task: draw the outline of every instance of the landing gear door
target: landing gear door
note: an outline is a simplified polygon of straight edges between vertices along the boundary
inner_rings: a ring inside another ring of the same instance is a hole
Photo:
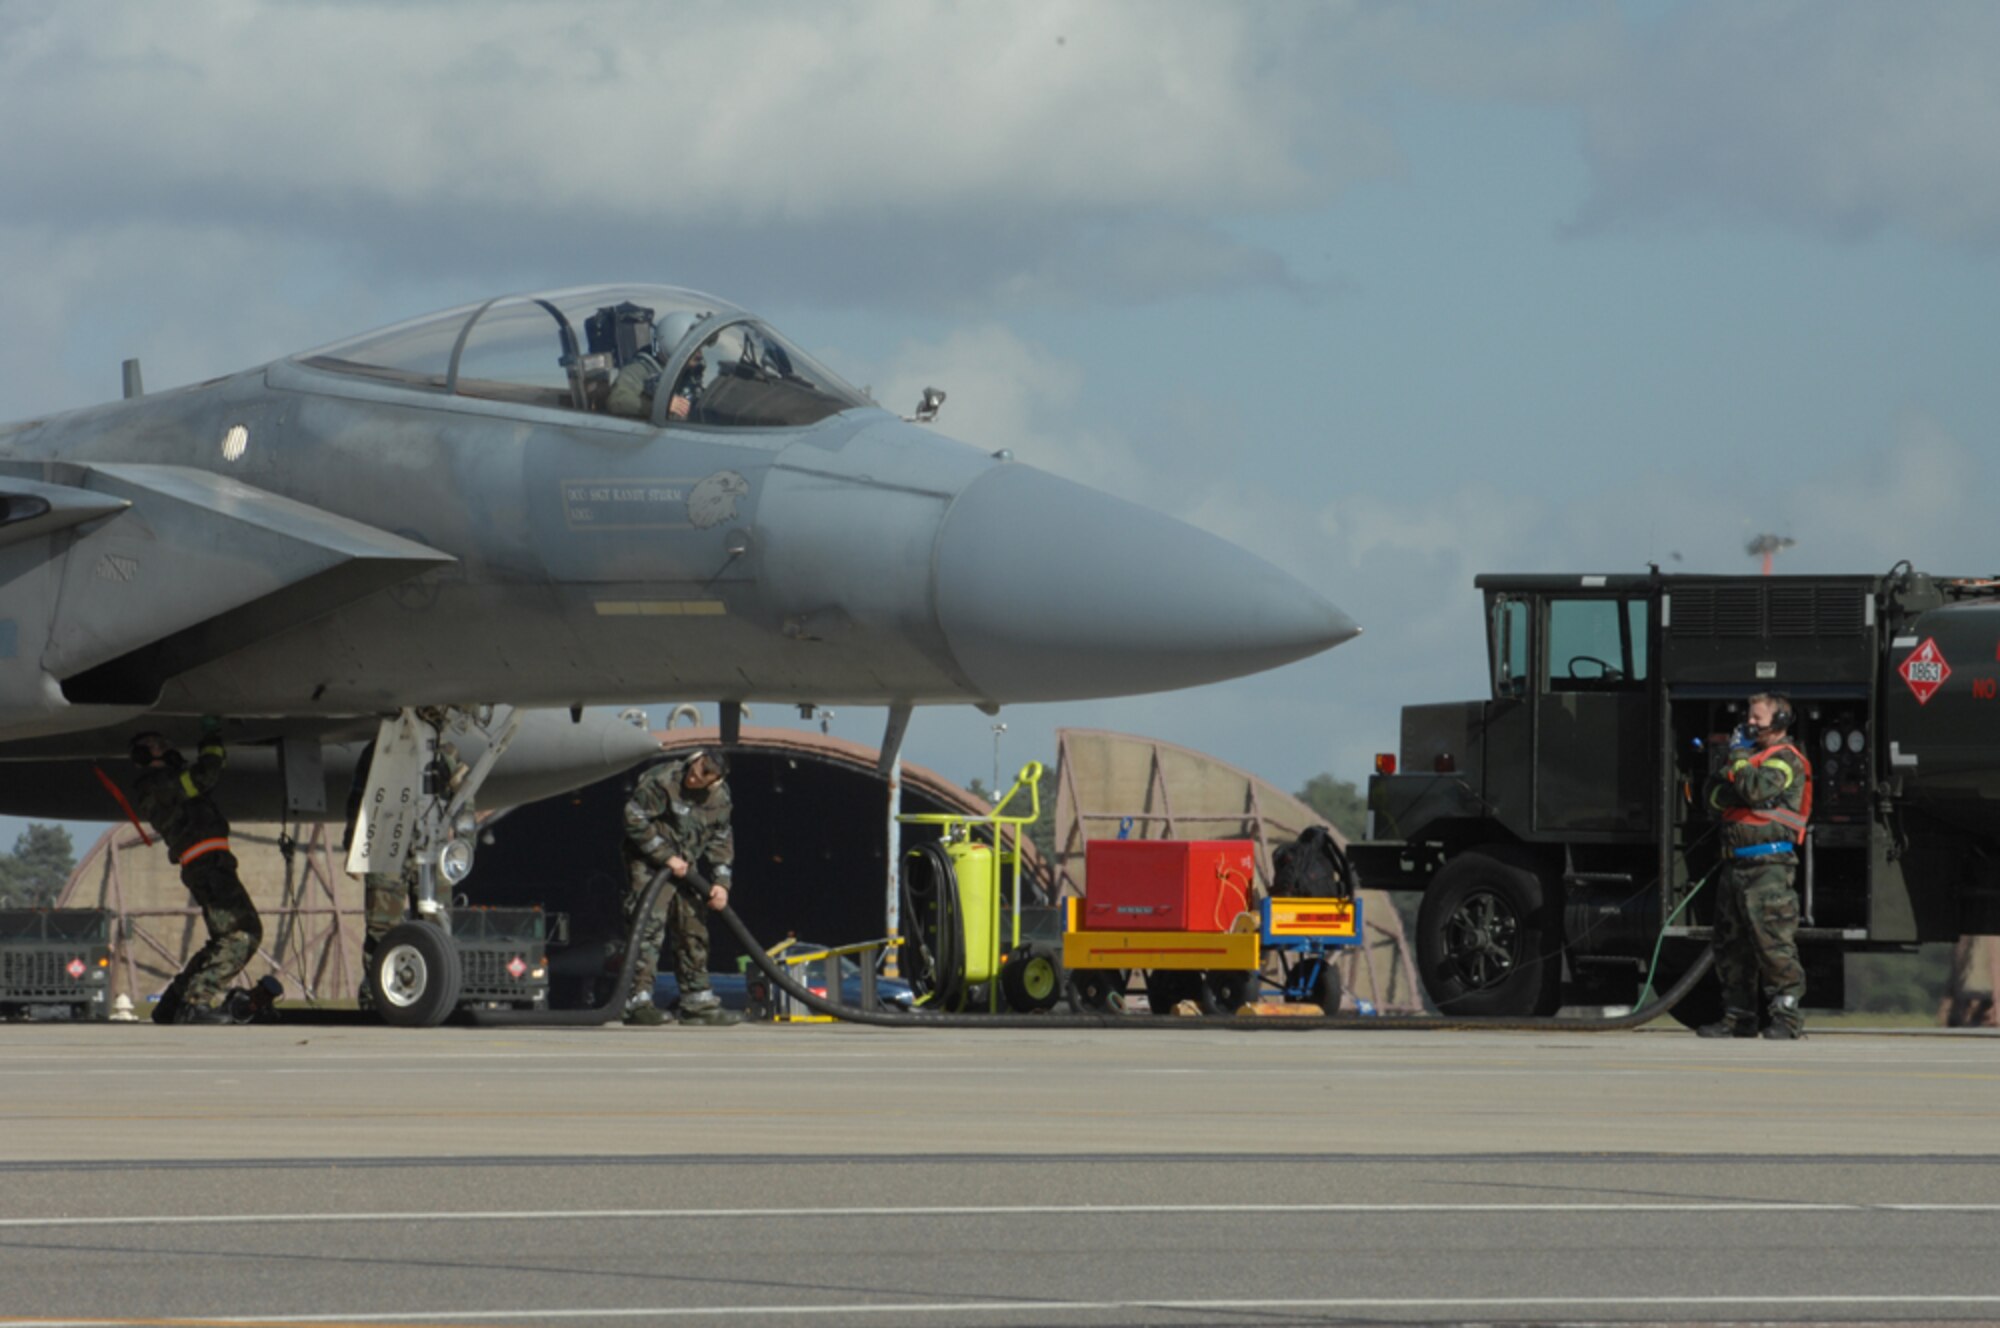
[[[378,731],[367,786],[352,835],[346,869],[350,874],[401,873],[417,833],[428,729],[407,707],[399,716],[384,720]]]
[[[1655,816],[1655,756],[1651,740],[1651,603],[1644,599],[1550,597],[1545,603],[1535,725],[1535,828],[1543,832],[1628,834],[1648,832]]]

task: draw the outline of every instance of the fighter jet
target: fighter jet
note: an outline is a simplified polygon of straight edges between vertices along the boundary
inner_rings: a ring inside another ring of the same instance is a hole
[[[726,728],[746,701],[889,705],[893,740],[915,706],[1070,700],[1187,687],[1270,668],[1334,646],[1359,629],[1314,591],[1236,546],[1129,502],[957,442],[875,404],[753,313],[689,289],[631,284],[508,296],[434,314],[196,385],[148,395],[129,361],[123,401],[0,428],[0,813],[89,818],[115,816],[89,764],[122,755],[135,728],[157,729],[191,746],[200,715],[229,715],[228,743],[266,747],[264,765],[231,784],[239,815],[275,805],[286,769],[318,779],[334,746],[368,737],[381,717],[415,706],[476,703],[565,708],[664,697],[722,702]]]

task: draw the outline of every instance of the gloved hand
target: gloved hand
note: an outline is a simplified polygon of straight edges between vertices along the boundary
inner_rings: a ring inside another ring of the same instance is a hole
[[[223,725],[221,717],[214,715],[204,715],[200,722],[200,732],[203,739],[219,738]]]
[[[1732,758],[1741,753],[1747,753],[1755,749],[1755,742],[1747,725],[1739,725],[1732,731],[1729,741],[1729,750]]]

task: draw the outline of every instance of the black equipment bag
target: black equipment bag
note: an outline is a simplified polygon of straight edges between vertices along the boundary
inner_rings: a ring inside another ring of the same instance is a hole
[[[1351,898],[1353,888],[1351,870],[1341,849],[1329,830],[1323,826],[1310,826],[1294,841],[1277,849],[1273,855],[1274,871],[1271,892],[1275,897]]]

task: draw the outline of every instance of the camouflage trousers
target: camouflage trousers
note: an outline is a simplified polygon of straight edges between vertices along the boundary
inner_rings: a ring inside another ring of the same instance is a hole
[[[710,948],[705,908],[669,879],[651,911],[642,919],[636,917],[641,900],[658,869],[641,860],[628,860],[628,884],[623,903],[627,939],[637,926],[640,942],[628,996],[651,997],[660,961],[670,953],[682,996],[709,989],[708,967]],[[663,938],[669,948],[662,951]]]
[[[189,959],[176,981],[183,1004],[212,1006],[230,981],[244,968],[262,942],[263,930],[259,916],[238,875],[238,864],[232,853],[225,850],[207,854],[181,867],[182,882],[201,909],[210,939]]]
[[[368,873],[363,877],[366,919],[364,944],[371,954],[375,944],[393,927],[405,919],[417,881],[417,873],[413,866],[402,873]]]
[[[1799,919],[1799,901],[1793,886],[1795,863],[1767,858],[1732,861],[1724,867],[1715,930],[1716,966],[1727,1010],[1744,1013],[1759,1011],[1758,992],[1760,977],[1767,999],[1789,996],[1792,1022],[1805,993],[1805,977],[1794,938]]]

